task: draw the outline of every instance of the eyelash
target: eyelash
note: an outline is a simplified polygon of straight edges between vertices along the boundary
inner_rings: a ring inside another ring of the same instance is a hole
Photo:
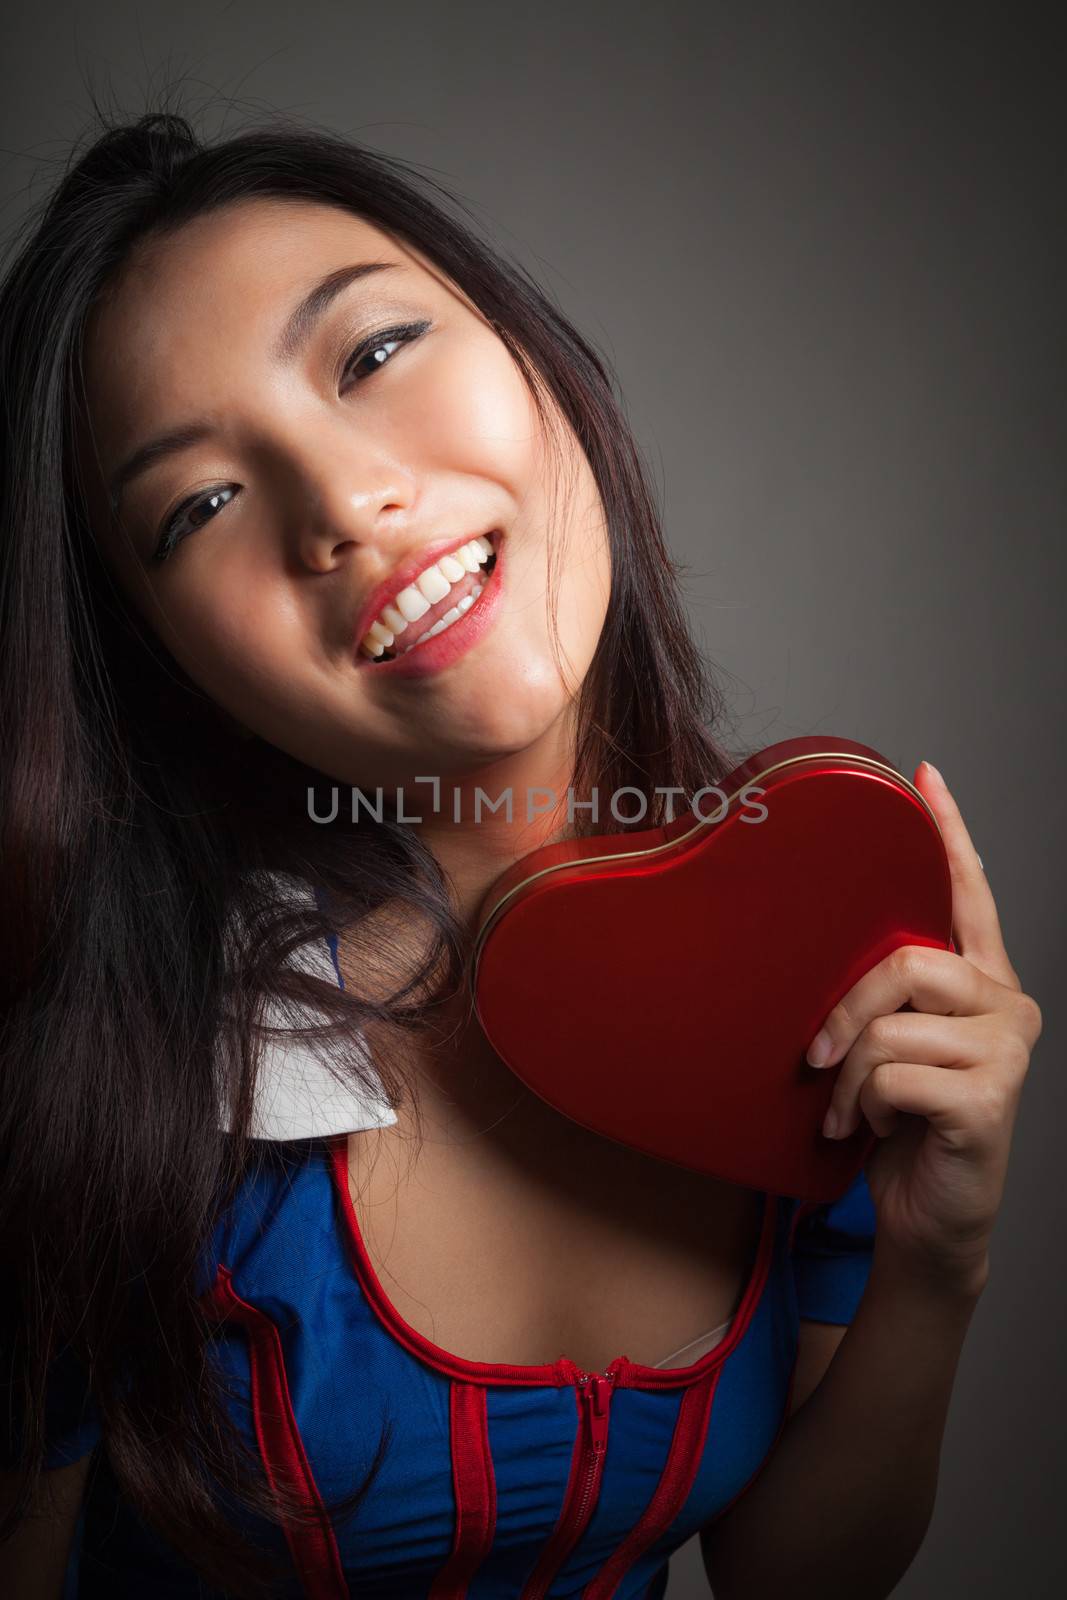
[[[360,340],[344,361],[341,371],[342,379],[364,358],[375,353],[385,345],[396,342],[402,347],[428,331],[431,326],[430,322],[422,321],[383,328]],[[191,532],[199,531],[195,527],[184,533],[175,533],[176,526],[183,515],[205,502],[209,502],[233,487],[228,484],[219,488],[203,491],[184,500],[164,520],[153,559],[158,563],[166,560],[181,541]],[[361,381],[391,362],[393,354],[379,364]]]

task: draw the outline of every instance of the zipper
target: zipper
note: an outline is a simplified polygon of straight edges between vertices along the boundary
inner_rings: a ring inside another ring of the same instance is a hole
[[[595,1508],[607,1445],[611,1398],[616,1374],[611,1372],[590,1374],[578,1369],[575,1380],[580,1402],[584,1442],[575,1489],[570,1497],[568,1510],[545,1549],[529,1584],[523,1591],[521,1600],[542,1600],[550,1584],[584,1532]]]
[[[590,1502],[600,1478],[607,1441],[613,1374],[607,1373],[590,1375],[580,1371],[577,1380],[578,1389],[583,1401],[588,1454],[586,1459],[585,1476],[575,1517],[579,1529],[583,1529],[592,1509]]]

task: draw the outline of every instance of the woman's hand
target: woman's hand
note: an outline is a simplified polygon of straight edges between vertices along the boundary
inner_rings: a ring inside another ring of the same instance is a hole
[[[1022,989],[1004,947],[992,892],[957,806],[936,769],[923,762],[914,779],[938,819],[948,856],[953,890],[953,941],[958,953],[904,945],[864,975],[832,1010],[808,1053],[817,1057],[819,1040],[828,1035],[830,1052],[810,1064],[831,1067],[841,1062],[824,1131],[842,1138],[857,1128],[861,1113],[881,1140],[864,1169],[877,1216],[877,1248],[924,1272],[953,1283],[984,1282],[990,1236],[1002,1198],[1013,1126],[1030,1056],[1043,1026],[1039,1006]]]

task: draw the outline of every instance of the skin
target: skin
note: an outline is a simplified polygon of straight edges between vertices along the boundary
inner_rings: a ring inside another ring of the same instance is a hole
[[[600,499],[586,459],[565,426],[548,438],[508,352],[478,310],[427,261],[357,217],[306,201],[242,201],[137,248],[89,321],[85,360],[89,425],[79,445],[94,531],[127,599],[226,718],[345,784],[394,792],[425,773],[472,792],[568,787],[573,747],[573,704],[601,634],[611,588],[610,556]],[[839,1134],[865,1115],[881,1140],[866,1170],[878,1220],[870,1287],[849,1329],[802,1322],[789,1420],[771,1462],[731,1512],[703,1531],[702,1548],[715,1593],[753,1600],[799,1585],[831,1595],[887,1595],[920,1543],[933,1505],[941,1439],[960,1343],[985,1281],[1016,1111],[1041,1018],[1006,955],[991,891],[951,793],[926,764],[915,775],[941,826],[952,870],[955,953],[906,946],[866,973],[825,1019]],[[371,588],[428,541],[494,527],[504,530],[507,580],[498,624],[462,658],[431,678],[378,677],[354,656],[353,622]],[[525,1149],[543,1170],[583,1171],[574,1148],[600,1159],[605,1144],[521,1093],[476,1026],[466,1026],[440,1055],[420,1060],[423,1131],[430,1142],[476,1141],[484,1161]],[[509,862],[562,833],[558,815],[527,824],[521,808],[460,826],[443,819],[420,823],[468,917]],[[281,368],[268,353],[288,310],[326,271],[367,259],[395,262],[400,270],[358,282],[331,305],[297,364]],[[146,438],[205,411],[221,424],[217,437],[161,464],[134,485],[113,516],[104,487],[115,466]],[[161,523],[192,491],[240,488],[160,566],[150,560]],[[426,318],[433,327],[362,380],[342,366],[363,334]],[[549,631],[549,560],[559,561],[559,660]]]
[[[596,483],[574,438],[562,430],[563,493],[553,500],[555,460],[519,373],[492,328],[462,294],[417,254],[351,214],[304,201],[243,201],[138,248],[91,320],[85,361],[92,439],[83,447],[92,513],[102,547],[131,602],[225,715],[343,783],[390,790],[430,772],[466,788],[566,787],[573,747],[572,706],[601,634],[610,591],[610,554]],[[881,1257],[906,1279],[981,1291],[1020,1090],[1042,1020],[1006,956],[991,892],[954,800],[930,767],[915,774],[941,825],[953,873],[956,954],[906,946],[868,972],[827,1018],[831,1068],[839,1067],[834,1103],[847,1133],[861,1111],[883,1139],[867,1174],[878,1215]],[[431,538],[495,526],[505,530],[508,586],[497,626],[461,659],[431,678],[378,677],[353,657],[352,622],[371,587]],[[507,864],[559,832],[559,817],[528,825],[520,806],[511,825],[502,814],[463,827],[444,819],[422,825],[468,914]],[[329,269],[368,259],[396,261],[403,270],[357,284],[330,308],[297,366],[278,368],[268,351],[289,307]],[[514,1100],[515,1082],[476,1033],[457,1038],[440,1104],[471,1127]],[[115,520],[102,488],[114,465],[147,436],[207,410],[223,424],[217,440],[170,459],[133,487]],[[337,386],[341,360],[365,331],[425,316],[434,327],[355,388]],[[242,492],[157,567],[150,559],[160,521],[190,492],[234,483]],[[548,618],[549,556],[556,540],[566,552],[557,608],[565,671],[552,653]]]
[[[520,373],[493,328],[463,294],[421,255],[350,212],[301,200],[254,199],[235,203],[135,249],[112,292],[95,307],[87,331],[85,371],[89,419],[82,452],[94,529],[124,592],[196,684],[236,723],[344,784],[393,794],[407,784],[407,813],[423,813],[423,830],[469,909],[511,860],[542,843],[559,818],[525,820],[525,788],[543,784],[565,798],[571,753],[573,703],[602,631],[610,590],[610,555],[602,506],[591,470],[574,436],[562,424],[547,438]],[[354,624],[370,591],[420,546],[496,527],[504,531],[507,584],[498,622],[463,657],[429,678],[381,674],[355,658]],[[398,269],[356,281],[328,308],[295,366],[277,365],[270,350],[290,308],[328,271],[362,261],[391,261]],[[164,460],[131,485],[113,517],[103,488],[117,464],[146,439],[205,412],[219,422],[218,437]],[[200,522],[161,566],[151,561],[160,525],[192,492],[241,487],[185,523]],[[386,362],[344,366],[362,335],[424,319],[432,328],[411,342],[392,345]],[[462,825],[428,811],[429,790],[412,780],[431,773],[464,788]],[[469,799],[478,783],[493,797],[512,784],[516,798],[514,822],[487,813],[476,825]],[[549,634],[549,555],[566,553],[556,600],[562,671]]]
[[[914,779],[937,818],[947,852],[953,890],[953,952],[904,945],[867,972],[834,1007],[808,1051],[811,1064],[837,1073],[827,1121],[827,1136],[845,1137],[857,1128],[861,1113],[882,1141],[865,1168],[882,1246],[899,1257],[908,1271],[929,1275],[930,1281],[980,1290],[988,1276],[990,1239],[1003,1194],[1013,1127],[1031,1055],[1043,1025],[1039,1006],[1023,989],[1005,949],[993,894],[956,802],[936,768],[924,761]],[[815,1049],[825,1032],[826,1052]]]
[[[923,762],[914,777],[942,830],[953,884],[953,952],[906,945],[866,972],[830,1013],[808,1053],[837,1076],[831,1100],[838,1136],[846,1136],[864,1115],[881,1141],[864,1168],[878,1219],[871,1270],[857,1314],[847,1328],[809,1331],[806,1353],[803,1323],[798,1375],[811,1387],[753,1488],[700,1533],[706,1573],[720,1600],[770,1600],[785,1593],[817,1593],[826,1600],[879,1600],[893,1593],[918,1550],[933,1516],[943,1436],[958,1362],[971,1317],[988,1279],[991,1235],[1002,1198],[1014,1122],[1032,1051],[1041,1031],[1041,1010],[1024,991],[1004,947],[993,895],[955,800],[935,768]]]
[[[136,247],[88,321],[84,360],[86,416],[78,451],[95,535],[126,597],[223,717],[346,785],[394,797],[406,786],[405,815],[422,814],[421,832],[451,880],[457,909],[468,920],[507,865],[566,829],[565,806],[573,759],[575,702],[602,631],[611,590],[610,552],[601,499],[584,452],[553,406],[546,431],[513,359],[490,324],[464,294],[420,253],[346,210],[305,201],[257,199],[239,201]],[[492,529],[503,531],[504,586],[496,624],[460,658],[429,677],[382,673],[356,655],[355,624],[371,591],[427,543]],[[464,1024],[443,1058],[421,1059],[428,1124],[481,1125],[516,1103],[516,1081],[489,1048],[479,1028]],[[328,272],[366,260],[393,263],[396,269],[356,281],[331,303],[294,366],[278,365],[271,348],[292,307]],[[144,441],[205,413],[218,423],[217,436],[161,461],[132,483],[114,512],[105,489],[117,466]],[[224,499],[185,518],[186,535],[163,564],[151,560],[162,527],[190,495],[222,488]],[[432,325],[413,341],[386,345],[387,361],[350,360],[360,339],[408,322]],[[478,785],[493,799],[512,787],[513,819],[486,810],[475,823],[473,797]],[[526,818],[527,790],[552,788],[565,812]],[[439,775],[445,800],[437,817],[419,775]],[[367,982],[371,946],[341,950]],[[418,954],[417,930],[388,928]],[[461,823],[454,822],[452,788],[461,790]],[[554,598],[559,656],[549,625]]]

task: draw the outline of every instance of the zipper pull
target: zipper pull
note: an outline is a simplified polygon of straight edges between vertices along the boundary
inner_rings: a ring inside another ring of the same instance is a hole
[[[584,1403],[590,1442],[596,1454],[600,1454],[606,1447],[609,1419],[609,1409],[612,1390],[612,1374],[598,1374],[590,1375],[582,1373],[579,1378],[579,1389]]]

